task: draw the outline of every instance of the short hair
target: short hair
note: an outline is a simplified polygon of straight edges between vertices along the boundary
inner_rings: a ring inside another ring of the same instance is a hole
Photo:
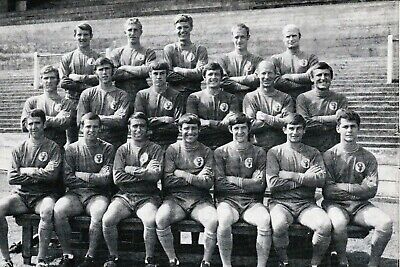
[[[361,122],[361,118],[360,118],[359,114],[352,110],[347,109],[342,112],[339,112],[337,119],[337,125],[338,127],[341,123],[341,119],[344,119],[350,121],[355,121],[359,128]]]
[[[141,112],[135,112],[129,117],[128,121],[130,126],[132,120],[136,119],[140,119],[145,121],[147,127],[148,125],[148,119],[145,113]]]
[[[186,113],[179,118],[178,122],[178,126],[180,126],[181,127],[184,123],[189,124],[197,124],[199,127],[201,124],[200,119],[196,114],[190,113]]]
[[[249,35],[250,37],[250,30],[248,26],[243,23],[241,23],[234,25],[231,29],[232,34],[234,33],[232,32],[236,29],[244,29],[246,32],[248,37]]]
[[[302,115],[297,113],[291,113],[286,117],[284,126],[285,128],[288,124],[295,125],[303,125],[301,126],[306,127],[306,121]]]
[[[58,79],[60,79],[59,74],[59,70],[53,66],[51,65],[47,65],[42,68],[41,67],[40,73],[40,77],[42,78],[44,74],[51,73],[51,72],[55,73]]]
[[[222,78],[223,74],[223,70],[219,63],[215,62],[211,62],[207,64],[203,67],[202,74],[204,78],[205,76],[207,71],[212,70],[219,70]]]
[[[99,115],[96,114],[92,112],[91,112],[84,114],[81,118],[79,124],[80,122],[80,126],[81,128],[84,124],[85,120],[97,120],[99,121],[99,125],[100,127],[102,123],[100,118]]]
[[[129,18],[125,21],[124,25],[125,29],[128,25],[137,25],[140,29],[142,32],[142,25],[139,19],[135,17],[133,18]]]
[[[164,70],[168,72],[169,70],[169,66],[167,62],[162,61],[160,62],[154,62],[150,64],[150,71],[157,70]]]
[[[325,69],[330,71],[331,77],[333,77],[333,70],[331,66],[325,62],[321,61],[311,67],[311,74],[313,77],[313,71],[317,69]]]
[[[263,60],[258,64],[256,69],[255,71],[258,75],[260,72],[262,67],[271,67],[275,74],[276,74],[276,70],[275,66],[271,60],[269,59],[265,59],[267,60]]]
[[[35,109],[31,110],[28,114],[28,115],[26,119],[30,118],[39,117],[44,125],[45,121],[46,123],[46,117],[45,112],[41,109]]]
[[[193,28],[193,19],[190,15],[184,14],[179,14],[175,17],[174,24],[175,26],[178,23],[185,22],[189,23],[190,27]]]
[[[282,35],[284,35],[286,31],[290,30],[294,30],[298,32],[300,38],[301,36],[300,28],[297,25],[293,24],[289,24],[285,26],[284,27],[282,30]]]
[[[89,31],[90,35],[93,36],[93,31],[91,25],[87,23],[81,23],[77,25],[74,29],[74,36],[76,35],[77,31],[78,28],[85,31]]]
[[[97,66],[98,67],[102,65],[106,65],[106,64],[110,65],[113,70],[114,68],[115,67],[113,63],[109,58],[105,57],[100,57],[95,60],[94,65],[95,70],[97,70]]]
[[[251,120],[243,113],[241,112],[239,113],[235,113],[231,115],[228,121],[228,125],[231,127],[237,124],[247,124],[247,125],[250,129],[251,124]]]

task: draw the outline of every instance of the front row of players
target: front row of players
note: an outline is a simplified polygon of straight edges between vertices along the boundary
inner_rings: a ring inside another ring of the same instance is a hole
[[[240,218],[257,227],[256,244],[258,267],[266,266],[272,240],[280,261],[280,266],[289,266],[287,252],[289,225],[295,221],[312,229],[314,233],[312,240],[313,246],[312,266],[319,266],[332,237],[340,266],[349,266],[346,256],[347,224],[352,223],[374,229],[371,245],[370,267],[379,265],[380,258],[392,234],[392,223],[389,217],[368,201],[376,193],[378,184],[377,163],[373,155],[357,144],[357,134],[361,120],[355,112],[347,111],[339,114],[336,129],[340,136],[340,142],[322,155],[316,149],[303,144],[301,140],[305,132],[305,120],[301,115],[291,113],[282,127],[288,141],[270,149],[267,155],[263,149],[248,142],[250,123],[245,114],[237,113],[231,116],[228,123],[233,141],[216,149],[213,154],[212,150],[198,142],[200,120],[195,114],[185,114],[179,120],[180,140],[168,147],[164,155],[162,148],[147,139],[148,121],[144,113],[136,112],[130,118],[131,139],[117,150],[113,164],[113,146],[98,138],[102,122],[97,114],[87,113],[81,119],[83,139],[66,147],[64,164],[61,148],[44,136],[45,113],[37,109],[29,113],[25,123],[30,137],[13,151],[9,182],[13,185],[20,185],[18,191],[0,200],[0,249],[5,261],[4,267],[13,267],[8,249],[6,216],[32,212],[40,214],[38,266],[49,266],[46,262],[47,250],[54,224],[64,255],[61,266],[74,266],[75,262],[69,242],[71,230],[67,218],[83,213],[90,215],[89,246],[84,262],[79,266],[94,266],[95,251],[102,233],[111,256],[104,266],[117,266],[119,259],[117,244],[118,237],[117,224],[123,219],[136,214],[143,222],[146,253],[145,266],[156,266],[154,259],[154,250],[157,237],[170,260],[170,266],[179,266],[179,261],[175,253],[170,225],[187,217],[192,218],[205,226],[204,256],[201,266],[210,266],[210,262],[217,240],[223,267],[231,266],[232,240],[231,226]],[[323,187],[323,209],[315,204],[315,191],[316,187]],[[61,169],[67,191],[60,199],[59,180]],[[271,199],[267,206],[263,205],[264,192],[267,186],[271,191]],[[214,185],[216,208],[208,190]],[[114,181],[118,191],[113,197],[109,191]],[[160,178],[163,186],[163,200],[157,185]]]

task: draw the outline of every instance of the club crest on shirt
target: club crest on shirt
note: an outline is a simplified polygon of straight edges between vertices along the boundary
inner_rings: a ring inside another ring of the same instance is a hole
[[[139,162],[140,160],[141,165],[143,165],[148,161],[149,157],[149,156],[146,152],[144,153],[140,156]]]
[[[171,101],[168,101],[164,103],[164,109],[169,111],[172,110],[173,104]]]
[[[219,105],[221,111],[223,112],[227,112],[229,108],[229,105],[226,103],[221,103],[220,106]]]
[[[273,106],[274,111],[279,113],[279,111],[280,113],[282,109],[282,105],[279,103],[275,103]]]
[[[95,60],[94,58],[90,58],[87,60],[87,64],[92,66],[93,64],[94,66]]]
[[[56,112],[60,112],[61,110],[61,104],[55,104],[54,109]]]
[[[46,152],[41,152],[38,157],[39,161],[44,162],[48,160],[48,153]]]
[[[253,158],[246,158],[245,161],[245,167],[248,168],[252,168],[253,164]]]
[[[204,165],[204,161],[203,157],[196,157],[193,162],[196,167],[198,168],[203,166]]]
[[[302,59],[301,61],[300,59],[300,66],[304,67],[308,65],[308,61],[306,59]]]
[[[329,109],[335,111],[337,110],[337,106],[338,106],[337,102],[330,102],[329,105]]]
[[[103,161],[103,155],[101,154],[96,154],[94,157],[94,162],[98,164],[101,164]]]
[[[310,160],[308,159],[303,159],[301,162],[301,166],[306,169],[308,169],[310,166]]]
[[[117,108],[117,102],[116,101],[112,101],[110,105],[110,106],[112,110],[116,110]]]
[[[186,58],[187,58],[188,61],[194,61],[195,59],[195,55],[192,53],[188,53]]]
[[[146,58],[145,57],[144,55],[138,55],[138,60],[142,61]]]
[[[252,62],[247,62],[244,67],[244,71],[245,69],[246,73],[251,74],[253,71],[253,67],[251,63]]]
[[[364,172],[366,167],[364,163],[362,162],[357,162],[355,165],[355,170],[359,173],[360,173]]]

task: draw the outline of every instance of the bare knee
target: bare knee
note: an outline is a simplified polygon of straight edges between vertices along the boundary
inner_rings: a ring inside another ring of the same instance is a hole
[[[316,223],[314,231],[324,236],[327,236],[331,234],[332,226],[331,220],[330,220],[328,216],[324,217],[326,218],[322,218],[320,217]]]
[[[116,217],[114,211],[109,209],[104,214],[102,218],[102,223],[103,227],[109,227],[116,226],[119,222],[119,220],[117,216]]]
[[[156,224],[158,229],[164,229],[168,227],[172,224],[172,213],[171,208],[167,205],[162,205],[158,210],[155,218]]]
[[[393,222],[387,215],[385,216],[381,216],[381,218],[379,222],[374,226],[375,230],[386,233],[391,234],[393,231]]]
[[[345,218],[332,218],[331,221],[332,226],[333,230],[333,232],[338,233],[343,233],[347,232],[347,228],[348,222]]]

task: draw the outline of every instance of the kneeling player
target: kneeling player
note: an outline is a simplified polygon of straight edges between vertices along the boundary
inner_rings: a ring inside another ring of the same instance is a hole
[[[324,159],[328,172],[326,185],[323,191],[324,197],[323,206],[332,222],[333,228],[333,239],[339,262],[339,266],[348,266],[348,262],[346,256],[347,232],[347,226],[349,222],[370,228],[371,227],[375,229],[371,243],[371,256],[368,266],[375,267],[379,265],[380,258],[391,236],[393,224],[389,216],[373,205],[368,200],[374,197],[377,191],[378,183],[378,173],[377,169],[378,165],[375,156],[357,144],[357,136],[360,124],[360,118],[358,114],[352,111],[345,111],[339,115],[336,129],[340,136],[340,143],[336,145],[324,153]]]
[[[263,204],[263,200],[265,188],[265,175],[266,153],[262,148],[252,145],[248,140],[250,121],[243,113],[239,113],[232,116],[229,120],[229,130],[233,136],[233,141],[216,149],[214,153],[216,164],[216,181],[215,192],[217,201],[218,225],[217,236],[221,260],[224,267],[228,267],[232,266],[231,262],[232,244],[232,225],[241,218],[245,221],[253,225],[257,226],[257,232],[256,247],[258,260],[257,267],[265,267],[268,259],[271,243],[270,216],[267,209]]]
[[[323,187],[326,175],[322,157],[318,150],[303,144],[301,141],[305,131],[305,120],[301,115],[292,113],[287,118],[287,122],[283,128],[283,130],[287,137],[286,143],[274,147],[270,149],[267,155],[267,172],[266,176],[268,185],[271,191],[271,196],[270,211],[274,246],[280,261],[280,266],[289,266],[287,252],[287,247],[289,243],[288,229],[291,224],[296,221],[314,231],[312,240],[313,248],[313,253],[311,261],[311,266],[317,266],[319,265],[329,245],[331,237],[331,223],[325,211],[316,205],[315,200],[315,193],[316,187]]]
[[[136,112],[129,119],[131,135],[131,140],[121,146],[117,151],[115,157],[113,171],[115,183],[119,189],[118,193],[114,197],[103,218],[103,234],[109,250],[110,256],[109,260],[103,266],[108,267],[117,266],[119,260],[118,255],[118,235],[117,226],[120,221],[130,216],[135,215],[143,222],[144,228],[144,237],[146,253],[145,263],[146,267],[152,267],[156,266],[154,259],[154,251],[157,240],[155,219],[157,210],[160,205],[161,201],[157,184],[162,174],[163,152],[160,146],[147,140],[148,121],[146,116],[141,112]]]
[[[182,140],[171,145],[167,148],[165,158],[165,174],[163,184],[163,189],[165,198],[163,204],[158,210],[156,219],[157,223],[157,235],[170,261],[170,266],[179,266],[179,262],[175,253],[170,225],[176,222],[180,221],[189,216],[203,225],[205,229],[204,253],[203,260],[200,266],[203,267],[210,266],[210,261],[216,244],[217,214],[209,190],[213,186],[214,176],[212,171],[214,163],[211,149],[197,141],[200,125],[200,120],[197,115],[188,113],[182,116],[178,122],[179,130],[182,136]]]
[[[54,208],[54,213],[55,227],[60,244],[63,251],[63,258],[60,266],[75,266],[75,260],[74,260],[70,243],[71,235],[71,227],[69,223],[69,218],[86,212],[91,218],[89,229],[89,248],[85,257],[84,262],[79,266],[96,266],[94,262],[95,250],[102,235],[102,218],[109,204],[110,185],[112,184],[112,169],[114,150],[112,145],[98,138],[101,125],[100,117],[93,113],[87,113],[81,119],[80,125],[83,133],[83,139],[76,142],[68,146],[66,150],[64,169],[64,184],[68,189],[66,194],[58,200]]]
[[[33,212],[40,215],[40,220],[38,228],[39,239],[38,262],[36,266],[50,266],[45,262],[48,247],[53,228],[53,210],[57,197],[58,190],[57,186],[60,165],[62,160],[60,148],[56,143],[46,138],[44,132],[44,127],[46,119],[45,113],[39,109],[34,109],[27,115],[25,125],[29,133],[29,139],[25,141],[12,152],[12,164],[8,175],[10,185],[21,185],[17,192],[0,199],[0,249],[5,262],[2,266],[9,267],[13,266],[9,253],[8,246],[8,225],[5,217],[8,215],[14,215]]]

